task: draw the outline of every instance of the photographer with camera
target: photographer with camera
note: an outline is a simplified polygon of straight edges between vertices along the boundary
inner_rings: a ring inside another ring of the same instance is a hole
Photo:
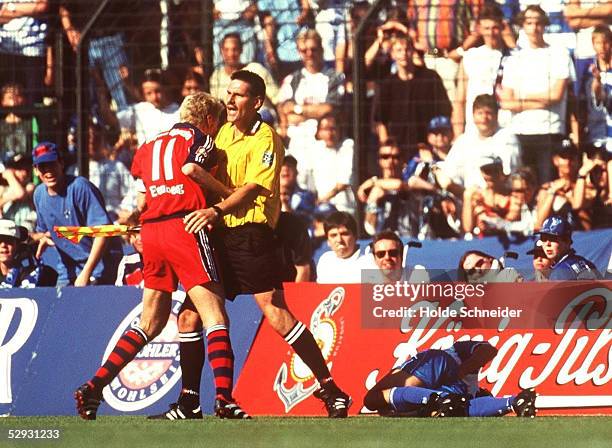
[[[24,226],[29,232],[34,229],[36,221],[36,212],[33,205],[33,201],[32,197],[34,189],[34,185],[32,182],[32,167],[31,156],[10,152],[5,155],[0,166],[0,217],[14,221],[19,226]]]
[[[607,154],[595,151],[588,151],[583,154],[582,163],[580,159],[580,153],[569,141],[565,141],[561,149],[555,152],[552,161],[557,171],[557,179],[551,182],[543,184],[538,195],[536,229],[542,226],[543,222],[552,215],[558,215],[567,218],[572,225],[574,230],[591,230],[596,223],[596,215],[604,216],[602,209],[606,201],[608,176],[606,162]],[[602,225],[610,225],[604,221]]]
[[[28,237],[28,231],[24,227],[16,225],[13,221],[5,219],[0,219],[0,288],[31,288],[39,286],[55,286],[57,275],[53,269],[38,262],[34,258],[31,248],[25,244]]]

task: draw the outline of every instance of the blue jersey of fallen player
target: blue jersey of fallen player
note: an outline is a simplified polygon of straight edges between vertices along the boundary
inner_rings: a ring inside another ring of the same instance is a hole
[[[549,280],[553,281],[566,280],[594,280],[601,277],[593,263],[583,257],[578,255],[572,250],[571,250],[564,256],[552,267]]]
[[[478,389],[477,371],[470,372],[462,378],[458,378],[459,367],[472,356],[478,347],[482,345],[489,345],[488,342],[476,341],[457,341],[447,350],[431,349],[420,352],[414,357],[406,361],[400,368],[406,372],[419,378],[425,388],[439,390],[450,393],[475,395]]]

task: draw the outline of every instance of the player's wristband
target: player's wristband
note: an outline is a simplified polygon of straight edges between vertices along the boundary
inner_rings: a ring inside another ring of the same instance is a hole
[[[223,210],[219,207],[217,205],[213,205],[211,208],[217,213],[219,217],[222,217],[224,214]]]

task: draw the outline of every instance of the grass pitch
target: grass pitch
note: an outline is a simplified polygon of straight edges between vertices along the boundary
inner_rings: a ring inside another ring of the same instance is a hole
[[[476,418],[430,419],[355,417],[344,420],[331,420],[324,418],[278,418],[262,417],[247,421],[230,421],[207,417],[200,421],[153,421],[140,417],[103,417],[89,423],[74,417],[9,417],[0,419],[0,446],[33,447],[53,446],[70,447],[148,447],[209,447],[213,448],[256,447],[325,448],[348,447],[432,447],[455,448],[463,447],[478,448],[530,447],[547,448],[568,447],[609,448],[612,444],[612,417],[540,417],[535,419],[503,418]],[[45,440],[8,440],[9,429],[60,429],[60,440]]]

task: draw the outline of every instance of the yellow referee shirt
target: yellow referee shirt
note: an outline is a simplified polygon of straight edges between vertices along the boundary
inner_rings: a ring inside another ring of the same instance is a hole
[[[282,166],[285,150],[281,139],[269,125],[258,119],[249,132],[244,134],[237,130],[232,123],[226,123],[218,132],[215,143],[221,154],[217,175],[218,179],[230,188],[238,188],[250,183],[254,183],[262,187],[265,191],[260,194],[252,205],[225,215],[224,219],[226,227],[234,227],[249,223],[264,223],[275,229],[281,208],[280,199],[280,171]]]

